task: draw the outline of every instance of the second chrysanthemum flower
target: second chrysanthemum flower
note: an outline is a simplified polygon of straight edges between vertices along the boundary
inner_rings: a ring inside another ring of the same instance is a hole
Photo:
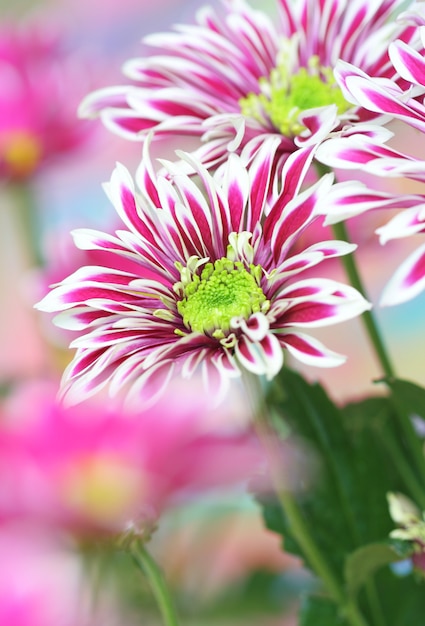
[[[326,259],[350,253],[356,246],[339,241],[324,241],[303,249],[300,237],[307,227],[335,202],[349,202],[359,192],[344,187],[340,195],[329,174],[307,189],[300,191],[313,156],[311,147],[297,151],[285,163],[280,185],[270,186],[278,140],[268,140],[248,167],[235,154],[213,176],[184,152],[178,156],[189,161],[199,178],[199,186],[176,164],[164,162],[165,173],[155,174],[146,148],[138,178],[140,193],[136,192],[132,179],[123,166],[116,167],[107,191],[126,227],[113,235],[91,230],[80,230],[74,233],[76,244],[79,248],[105,250],[138,263],[141,272],[127,272],[111,267],[83,267],[67,278],[47,295],[37,307],[47,311],[61,311],[56,323],[81,334],[72,344],[78,351],[64,375],[64,390],[76,401],[109,383],[112,393],[123,388],[136,395],[147,387],[161,390],[174,372],[189,378],[200,371],[210,391],[219,394],[231,377],[238,377],[244,369],[270,379],[281,369],[284,348],[302,362],[325,367],[340,364],[344,358],[326,348],[316,339],[304,333],[305,329],[336,323],[360,314],[371,306],[356,290],[333,280],[311,277],[299,280],[298,276]]]
[[[269,136],[279,137],[280,142],[276,157],[279,165],[299,146],[319,144],[331,133],[372,115],[345,99],[333,75],[333,70],[339,58],[375,75],[403,83],[388,61],[387,48],[389,41],[396,36],[410,43],[415,35],[411,25],[388,21],[412,3],[394,0],[276,0],[270,7],[275,13],[274,18],[265,11],[252,8],[242,0],[227,1],[222,11],[206,6],[197,13],[195,23],[175,25],[174,32],[154,34],[145,38],[145,43],[158,51],[148,56],[127,61],[123,71],[133,82],[126,85],[105,88],[91,94],[83,102],[79,112],[85,117],[100,117],[109,129],[128,139],[143,141],[151,131],[158,137],[190,136],[203,140],[196,155],[210,168],[224,161],[230,151],[240,152],[248,143],[253,151]]]

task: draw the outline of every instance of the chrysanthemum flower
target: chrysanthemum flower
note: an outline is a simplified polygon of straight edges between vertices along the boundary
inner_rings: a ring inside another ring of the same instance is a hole
[[[226,158],[229,150],[237,150],[251,140],[253,150],[269,135],[279,136],[278,156],[282,162],[296,147],[318,143],[343,123],[361,118],[366,114],[345,99],[333,75],[333,69],[338,59],[346,60],[372,74],[399,81],[387,57],[387,41],[396,36],[410,42],[414,28],[389,22],[406,3],[397,0],[278,0],[276,21],[262,11],[252,9],[241,0],[227,3],[224,15],[219,15],[209,6],[198,12],[196,24],[175,26],[175,32],[148,36],[144,43],[160,50],[158,54],[127,62],[123,70],[134,84],[103,89],[87,97],[80,108],[82,116],[100,116],[107,127],[129,139],[142,140],[152,131],[158,136],[187,135],[201,138],[205,141],[196,156],[210,167]]]
[[[425,56],[398,39],[389,46],[389,54],[395,69],[406,81],[410,88],[402,91],[394,82],[380,80],[363,72],[349,64],[341,63],[337,66],[336,75],[346,97],[364,108],[407,124],[425,134],[425,105],[413,95],[425,93]],[[386,129],[365,125],[360,133],[348,133],[347,136],[326,141],[319,149],[317,155],[319,159],[332,167],[346,169],[361,169],[373,175],[384,177],[403,177],[425,183],[425,159],[390,147],[386,142],[393,137],[393,133]],[[425,194],[404,195],[376,193],[377,204],[387,208],[404,209],[378,230],[381,243],[425,232]],[[425,244],[422,244],[400,265],[384,290],[381,301],[383,305],[393,305],[412,299],[425,289]],[[332,216],[328,216],[328,221],[337,221],[348,214],[334,212]],[[425,18],[417,14],[418,25],[425,24]],[[419,29],[425,47],[425,27]]]
[[[345,320],[361,313],[370,306],[355,289],[328,279],[300,279],[299,275],[326,259],[350,253],[355,246],[337,241],[326,241],[303,249],[299,239],[302,233],[332,202],[362,202],[360,187],[342,187],[342,200],[330,174],[303,192],[299,191],[313,156],[312,148],[300,149],[286,161],[280,185],[270,185],[278,139],[264,144],[249,167],[245,167],[242,158],[234,154],[213,176],[187,154],[179,153],[196,171],[201,182],[200,188],[175,164],[163,162],[167,174],[155,174],[146,148],[139,175],[140,194],[136,192],[132,179],[123,166],[116,167],[107,191],[125,225],[115,236],[92,230],[78,230],[74,234],[77,247],[109,251],[138,263],[141,271],[136,273],[101,267],[83,267],[63,281],[38,304],[38,308],[49,312],[62,311],[55,319],[60,326],[80,332],[80,337],[70,344],[78,350],[64,375],[64,390],[78,399],[109,382],[112,393],[125,386],[137,394],[149,380],[163,387],[174,371],[188,378],[201,369],[206,384],[216,392],[232,377],[239,376],[242,369],[271,379],[282,367],[284,348],[303,362],[320,366],[332,366],[341,363],[342,357],[328,350],[316,339],[308,336],[303,330]]]

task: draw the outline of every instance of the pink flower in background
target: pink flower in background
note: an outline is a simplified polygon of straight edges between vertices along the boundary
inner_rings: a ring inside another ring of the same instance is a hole
[[[216,434],[202,426],[203,415],[207,414],[206,403],[187,390],[185,394],[176,392],[150,410],[120,410],[99,399],[70,408],[65,408],[55,400],[53,388],[34,385],[24,389],[8,400],[3,409],[0,422],[0,522],[22,519],[65,527],[83,533],[122,532],[131,527],[142,529],[154,522],[165,507],[194,492],[245,480],[260,469],[262,458],[256,439],[246,432]]]
[[[106,190],[126,228],[111,235],[87,229],[74,232],[77,246],[84,249],[104,250],[139,263],[139,272],[122,272],[113,265],[109,268],[94,266],[82,267],[49,293],[36,307],[47,312],[63,311],[56,319],[59,326],[80,332],[80,337],[70,344],[78,349],[64,376],[63,393],[74,402],[108,384],[113,394],[122,389],[137,397],[149,381],[159,394],[174,371],[187,379],[200,370],[206,387],[219,397],[231,378],[240,377],[242,369],[271,378],[282,368],[284,348],[301,361],[323,367],[339,365],[345,358],[329,350],[303,330],[336,323],[359,315],[370,306],[355,289],[329,279],[299,280],[298,275],[326,259],[350,253],[356,247],[339,241],[324,241],[292,254],[292,249],[307,227],[331,204],[338,201],[346,203],[362,201],[362,187],[343,185],[341,199],[337,186],[331,187],[332,176],[326,176],[314,186],[299,192],[314,154],[311,148],[301,149],[289,157],[283,170],[280,191],[274,186],[274,196],[269,203],[270,183],[278,140],[268,139],[247,169],[236,154],[213,176],[187,155],[179,153],[200,174],[201,187],[183,173],[179,165],[163,162],[168,173],[156,176],[146,148],[139,174],[139,194],[126,168],[118,165]]]
[[[336,74],[347,98],[368,110],[381,114],[405,124],[425,134],[425,105],[414,95],[425,93],[425,56],[398,39],[389,46],[389,54],[395,69],[407,82],[409,89],[401,90],[396,84],[370,76],[349,64],[339,63]],[[372,175],[383,177],[403,177],[425,183],[425,155],[415,156],[415,146],[409,146],[411,152],[402,152],[391,147],[385,143],[393,137],[393,133],[386,129],[378,129],[365,125],[366,133],[348,133],[346,137],[332,139],[324,143],[319,149],[317,155],[319,159],[332,167],[346,169],[361,169]],[[398,195],[387,193],[375,195],[382,198],[384,207],[403,209],[386,224],[376,230],[382,243],[411,236],[425,232],[425,194]],[[425,244],[423,243],[400,265],[386,286],[381,299],[382,305],[395,305],[414,298],[425,289]],[[335,222],[348,216],[342,212],[335,212],[328,216],[328,221]],[[425,46],[425,25],[418,29]],[[417,13],[416,17],[419,24],[425,24],[425,17]]]
[[[147,45],[157,49],[159,53],[126,62],[123,73],[135,82],[128,85],[102,89],[85,98],[80,110],[83,117],[100,117],[108,128],[131,140],[144,140],[151,130],[159,137],[194,136],[205,141],[196,156],[210,166],[223,161],[231,150],[240,150],[248,141],[253,151],[270,135],[279,137],[278,159],[282,162],[296,147],[318,143],[344,123],[357,121],[367,113],[345,100],[333,76],[333,69],[338,59],[349,61],[368,72],[403,83],[388,61],[387,44],[395,35],[410,42],[415,29],[410,25],[388,24],[388,19],[403,8],[405,3],[398,0],[305,0],[277,0],[278,17],[274,20],[263,11],[253,9],[240,0],[226,4],[225,13],[219,15],[209,6],[198,12],[195,25],[176,25],[174,32],[150,35],[143,40]]]
[[[50,529],[31,524],[0,523],[0,626],[122,626],[127,622],[119,609],[110,584],[106,592],[94,589],[84,567],[83,561],[69,537],[65,540],[63,536],[57,535]]]
[[[58,32],[53,34],[51,28],[29,24],[1,24],[0,32],[0,178],[21,179],[31,175],[43,164],[53,157],[73,151],[87,139],[89,132],[88,126],[76,118],[77,105],[84,94],[91,86],[87,65],[75,56],[65,51]]]

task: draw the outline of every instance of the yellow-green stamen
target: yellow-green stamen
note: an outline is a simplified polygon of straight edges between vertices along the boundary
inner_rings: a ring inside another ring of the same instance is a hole
[[[213,263],[209,262],[205,264],[200,274],[194,272],[188,282],[186,269],[180,264],[175,264],[182,276],[182,280],[174,286],[175,291],[183,296],[177,304],[178,310],[183,319],[184,324],[189,330],[201,333],[207,333],[219,339],[224,339],[231,328],[231,320],[236,317],[242,317],[248,319],[253,313],[260,312],[264,313],[271,307],[259,284],[259,276],[261,276],[261,267],[252,265],[247,268],[243,263],[238,261],[234,262],[227,258],[221,258]]]
[[[256,94],[252,93],[239,101],[241,111],[245,116],[254,118],[262,123],[270,122],[283,135],[290,137],[300,134],[306,128],[299,122],[299,116],[303,111],[313,108],[335,104],[339,114],[345,113],[352,105],[346,101],[334,77],[332,68],[320,66],[318,57],[312,57],[309,62],[308,67],[301,67],[296,73],[292,73],[286,55],[282,55],[276,68],[272,70],[269,78],[260,78],[259,83],[260,93]]]

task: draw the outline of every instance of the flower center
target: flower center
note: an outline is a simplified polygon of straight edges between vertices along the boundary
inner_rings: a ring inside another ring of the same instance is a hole
[[[125,464],[122,460],[106,453],[94,453],[75,458],[70,466],[65,466],[59,482],[64,503],[78,513],[89,517],[96,522],[105,523],[122,522],[123,518],[132,513],[136,502],[140,503],[146,490],[147,485],[143,472],[130,465]]]
[[[41,158],[42,148],[38,138],[25,131],[15,131],[0,135],[0,159],[3,159],[8,168],[11,170],[12,174],[18,177],[29,175],[36,168]]]
[[[179,263],[175,264],[181,274],[181,281],[174,285],[175,291],[183,296],[176,305],[186,327],[193,331],[212,334],[216,338],[224,338],[231,327],[231,320],[236,317],[242,317],[248,319],[253,313],[260,312],[264,313],[269,309],[270,304],[259,285],[262,271],[260,266],[249,265],[249,271],[242,262],[234,262],[227,258],[222,258],[212,263],[206,263],[201,273],[189,272]]]
[[[342,114],[352,107],[345,99],[334,77],[332,68],[320,66],[319,59],[315,56],[310,59],[307,67],[301,67],[296,73],[290,72],[291,64],[288,54],[281,53],[277,67],[272,70],[269,78],[261,78],[259,82],[260,94],[251,93],[239,102],[242,114],[255,119],[263,124],[269,122],[282,134],[286,136],[294,136],[300,134],[305,128],[299,120],[300,113],[309,109],[333,104],[337,105],[338,113]]]

